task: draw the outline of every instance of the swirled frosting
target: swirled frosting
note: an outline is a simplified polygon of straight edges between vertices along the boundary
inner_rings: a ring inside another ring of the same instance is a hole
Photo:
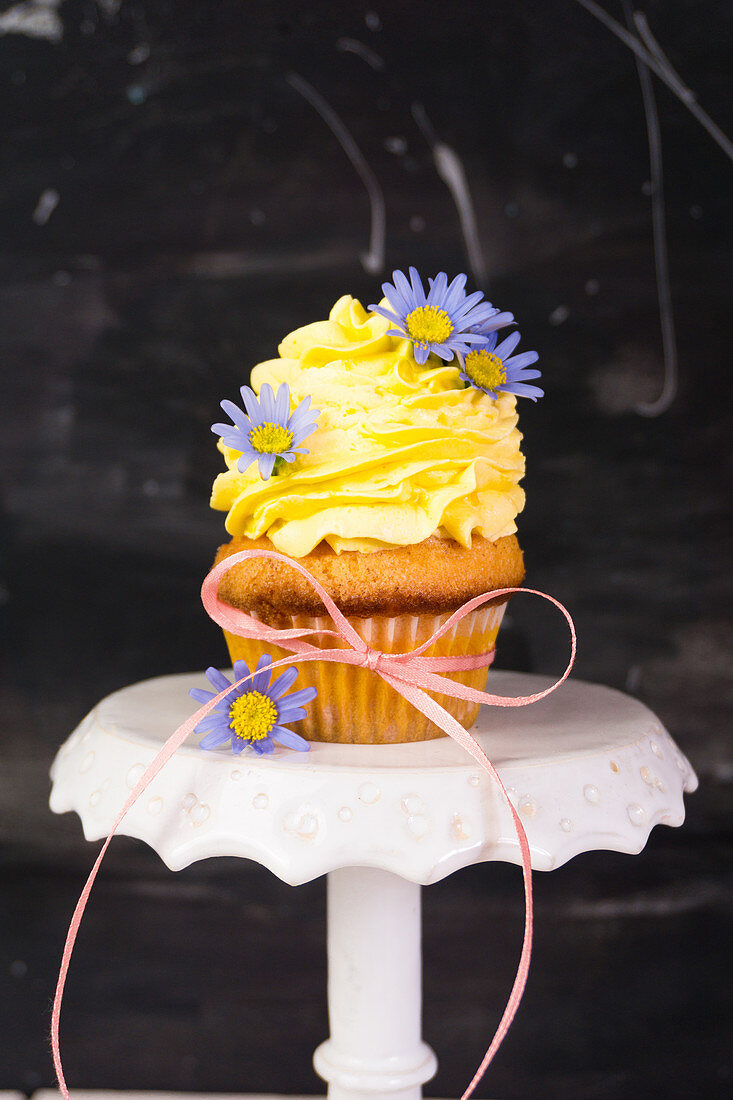
[[[261,479],[255,462],[243,474],[237,467],[239,452],[218,441],[228,467],[213,483],[211,507],[228,512],[225,529],[233,536],[268,537],[278,551],[301,558],[323,540],[336,550],[370,551],[419,543],[436,533],[470,547],[472,533],[493,540],[516,531],[515,520],[525,501],[519,482],[524,472],[514,395],[502,392],[496,400],[459,380],[459,365],[431,357],[423,367],[415,363],[411,342],[385,334],[390,324],[347,294],[335,303],[328,320],[312,323],[289,334],[279,346],[279,357],[254,367],[251,384],[256,393],[266,381],[276,389],[283,381],[289,385],[293,408],[308,395],[319,412],[318,429],[304,442],[311,452],[266,480]]]

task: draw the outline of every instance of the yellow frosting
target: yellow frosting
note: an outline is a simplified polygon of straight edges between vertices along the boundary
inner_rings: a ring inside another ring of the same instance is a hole
[[[289,334],[279,346],[279,358],[258,364],[253,370],[251,384],[256,393],[266,381],[276,389],[284,381],[290,388],[292,410],[309,394],[318,415],[318,428],[303,444],[309,451],[263,482],[256,461],[242,474],[236,466],[240,453],[218,441],[228,467],[213,483],[211,507],[228,512],[225,529],[233,536],[268,537],[276,549],[293,557],[303,557],[323,539],[336,550],[367,551],[416,544],[436,533],[470,547],[473,532],[492,540],[516,531],[515,518],[524,505],[524,493],[518,484],[524,472],[514,395],[501,393],[497,401],[460,380],[457,362],[446,364],[432,355],[422,368],[414,361],[411,342],[385,334],[390,324],[347,294],[336,302],[327,321],[312,323]]]

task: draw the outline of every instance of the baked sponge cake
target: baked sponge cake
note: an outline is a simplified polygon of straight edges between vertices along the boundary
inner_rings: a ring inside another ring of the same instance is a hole
[[[369,647],[387,652],[407,652],[427,640],[465,600],[487,591],[520,584],[525,574],[514,522],[525,501],[519,483],[524,472],[516,410],[517,394],[534,398],[543,392],[528,382],[536,353],[511,354],[519,338],[515,330],[499,343],[496,332],[514,319],[465,289],[465,276],[432,278],[427,292],[414,268],[408,280],[400,271],[383,287],[384,301],[368,310],[348,294],[337,301],[327,319],[300,328],[281,341],[278,357],[253,368],[250,387],[241,387],[242,408],[226,400],[221,405],[233,423],[213,425],[227,469],[214,480],[211,507],[227,512],[226,528],[232,540],[220,547],[215,561],[246,548],[272,549],[298,561],[320,581]],[[389,743],[421,740],[444,735],[372,671],[345,665],[314,662],[301,665],[299,682],[318,690],[300,730],[309,740],[354,743]],[[221,581],[219,598],[273,626],[324,630],[333,627],[316,594],[298,572],[277,561],[258,559],[237,564]],[[435,655],[475,653],[493,649],[506,602],[499,599],[470,613],[428,652]],[[226,634],[231,660],[244,659],[252,669],[265,650],[276,660],[287,654],[262,643]],[[444,696],[435,696],[465,726],[475,721],[478,706]],[[486,669],[449,673],[455,679],[482,689]],[[315,636],[310,642],[331,648],[334,638]]]

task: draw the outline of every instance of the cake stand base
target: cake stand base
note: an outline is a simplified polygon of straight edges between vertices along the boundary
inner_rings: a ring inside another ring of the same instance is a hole
[[[328,874],[328,995],[331,1037],[316,1050],[314,1068],[329,1083],[328,1100],[416,1100],[436,1069],[435,1054],[421,1040],[421,961],[420,888],[479,861],[521,861],[514,824],[495,784],[456,743],[447,738],[404,745],[312,745],[309,753],[278,752],[273,758],[201,751],[195,736],[178,750],[127,815],[120,831],[147,841],[174,871],[202,858],[220,855],[250,857],[293,886]],[[656,717],[638,700],[596,685],[571,680],[537,705],[512,711],[483,708],[473,733],[497,769],[526,830],[534,869],[551,870],[577,854],[597,849],[639,853],[655,824],[680,825],[684,818],[683,792],[697,787],[695,773]],[[207,686],[202,675],[164,677],[128,687],[100,702],[62,747],[52,768],[51,810],[79,812],[88,840],[106,836],[122,804],[170,733],[191,713],[190,688]],[[490,672],[488,689],[506,696],[532,695],[549,685],[543,677]]]
[[[344,868],[327,874],[328,920],[328,994],[330,1038],[315,1050],[314,1061],[316,1072],[329,1083],[328,1100],[373,1100],[375,1095],[396,1100],[421,1100],[421,1085],[433,1077],[438,1065],[433,1051],[421,1040],[421,886],[377,868]]]

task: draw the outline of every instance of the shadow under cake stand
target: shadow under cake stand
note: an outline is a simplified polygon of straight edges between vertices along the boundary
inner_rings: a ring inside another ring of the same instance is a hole
[[[148,843],[173,871],[212,855],[253,858],[291,886],[328,874],[328,1002],[331,1035],[314,1053],[315,1070],[329,1083],[329,1100],[418,1100],[437,1067],[435,1055],[421,1039],[421,886],[436,882],[460,868],[483,861],[522,862],[511,816],[491,778],[450,738],[389,747],[312,744],[309,754],[279,750],[275,757],[200,751],[196,735],[180,748],[126,816],[120,831]],[[653,713],[637,700],[605,687],[571,680],[539,703],[520,709],[483,708],[473,732],[497,769],[524,824],[535,870],[552,870],[583,851],[606,849],[636,854],[642,850],[654,824],[680,825],[684,818],[683,792],[697,788],[695,773]],[[175,675],[140,682],[106,697],[84,720],[59,751],[52,768],[51,810],[78,812],[88,841],[106,836],[120,807],[167,736],[193,712],[188,689],[209,686],[202,675]],[[488,686],[493,693],[513,696],[535,693],[550,683],[542,677],[491,671]]]

